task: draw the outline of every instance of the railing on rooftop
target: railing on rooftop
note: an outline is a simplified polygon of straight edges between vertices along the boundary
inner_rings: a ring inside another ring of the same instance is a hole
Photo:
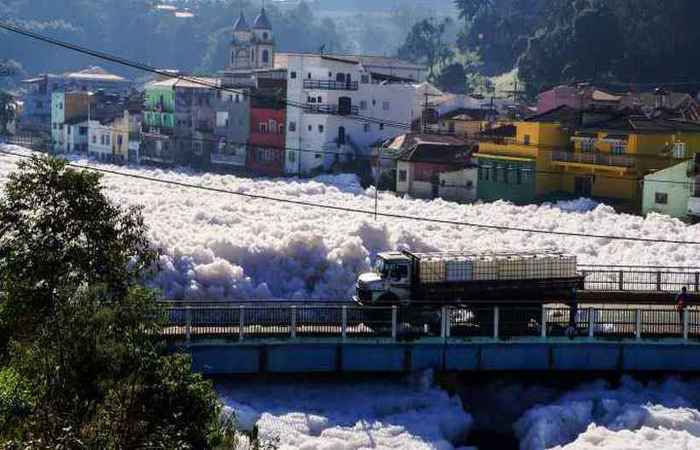
[[[332,90],[342,90],[357,91],[359,86],[357,81],[345,81],[323,80],[305,79],[303,83],[304,90],[305,89]]]
[[[313,114],[339,114],[339,109],[338,105],[326,105],[310,104],[306,104],[304,109],[306,113]],[[359,106],[351,106],[350,112],[353,116],[359,114]]]
[[[617,167],[632,168],[636,166],[634,158],[622,155],[615,155],[598,152],[581,152],[559,151],[554,151],[552,154],[552,161],[575,163],[609,166]]]
[[[332,338],[344,341],[378,339],[398,341],[428,338],[440,338],[446,342],[470,340],[478,338],[497,341],[518,338],[542,338],[567,337],[571,339],[630,339],[634,340],[666,338],[688,340],[700,340],[700,309],[688,308],[680,313],[672,307],[594,307],[577,309],[564,306],[521,308],[510,307],[472,308],[466,306],[440,307],[432,309],[389,307],[329,306],[305,305],[243,304],[215,306],[171,306],[166,309],[165,337],[190,342],[197,339],[224,339],[231,342],[260,339],[290,340]]]

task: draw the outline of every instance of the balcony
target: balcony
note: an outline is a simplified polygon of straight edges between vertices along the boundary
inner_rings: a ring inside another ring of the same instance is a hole
[[[160,127],[148,125],[145,122],[142,126],[142,132],[144,136],[154,137],[161,136],[173,136],[175,131],[171,128]]]
[[[594,165],[627,168],[634,168],[636,164],[634,158],[622,155],[615,155],[597,152],[586,153],[582,152],[554,151],[552,154],[552,161],[557,162]]]
[[[303,83],[303,88],[306,89],[331,90],[335,90],[358,91],[358,81],[344,81],[322,80],[318,80],[306,79]]]
[[[311,114],[326,114],[339,115],[339,109],[338,105],[322,105],[306,104],[305,108],[305,112]],[[359,106],[351,106],[351,115],[359,115]]]

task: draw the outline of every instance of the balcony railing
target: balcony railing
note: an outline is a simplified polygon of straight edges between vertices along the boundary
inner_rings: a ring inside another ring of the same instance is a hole
[[[323,80],[319,80],[305,79],[303,85],[304,89],[334,90],[341,90],[358,91],[358,81],[343,81]]]
[[[552,161],[574,163],[589,164],[607,166],[629,168],[635,167],[635,161],[633,158],[626,156],[592,152],[593,153],[560,151],[556,151],[552,153]]]
[[[174,135],[174,130],[170,128],[152,126],[144,123],[142,126],[142,131],[144,135],[150,135],[148,136],[157,135],[170,136]]]
[[[339,109],[338,105],[321,105],[307,104],[305,107],[305,112],[312,114],[339,114]],[[353,116],[359,114],[359,106],[352,106],[350,111]]]

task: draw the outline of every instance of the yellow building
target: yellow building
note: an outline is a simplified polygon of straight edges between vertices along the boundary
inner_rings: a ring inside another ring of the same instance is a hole
[[[700,150],[700,124],[673,119],[649,118],[642,116],[623,116],[578,130],[571,138],[572,145],[567,149],[553,151],[551,155],[551,168],[562,173],[560,178],[562,191],[579,196],[599,198],[605,199],[631,211],[637,211],[641,208],[642,180],[647,174],[673,165],[692,156]]]
[[[546,113],[532,117],[524,121],[504,124],[490,130],[485,131],[476,156],[479,165],[478,198],[485,201],[506,200],[521,204],[533,202],[561,190],[560,176],[551,168],[551,156],[553,151],[566,149],[570,141],[569,129],[576,118],[576,112],[567,107],[561,107]]]

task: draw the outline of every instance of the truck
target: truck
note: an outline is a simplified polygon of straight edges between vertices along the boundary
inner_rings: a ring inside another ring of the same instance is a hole
[[[484,322],[492,319],[493,306],[508,306],[512,308],[527,307],[534,317],[521,317],[524,321],[539,320],[538,313],[546,303],[566,303],[575,304],[577,290],[583,287],[584,277],[577,272],[576,256],[555,252],[469,254],[460,252],[416,253],[402,251],[380,253],[373,271],[359,275],[354,300],[360,306],[399,306],[403,309],[426,312],[434,311],[444,306],[469,306],[477,317],[479,308],[484,311],[477,320]]]

